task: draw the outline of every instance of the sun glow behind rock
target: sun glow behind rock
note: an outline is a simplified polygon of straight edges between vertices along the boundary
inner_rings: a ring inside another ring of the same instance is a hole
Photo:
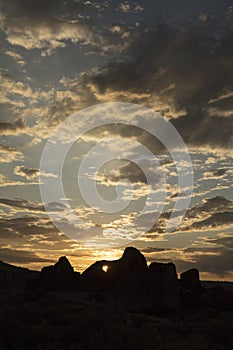
[[[106,265],[105,264],[102,268],[103,271],[106,272],[108,271],[108,266]]]

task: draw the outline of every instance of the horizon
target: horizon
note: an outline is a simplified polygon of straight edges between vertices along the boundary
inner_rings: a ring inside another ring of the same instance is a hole
[[[102,259],[91,262],[91,264],[84,267],[83,270],[78,270],[74,267],[69,259],[65,256],[61,256],[55,261],[50,264],[52,265],[43,265],[39,270],[35,270],[31,269],[26,266],[26,267],[15,264],[10,264],[2,260],[0,260],[0,262],[14,267],[25,268],[29,269],[31,271],[41,272],[42,268],[45,267],[50,266],[54,266],[60,259],[64,257],[67,258],[74,270],[74,272],[77,272],[81,274],[85,271],[91,266],[95,263],[98,262],[102,261],[106,262],[106,266],[104,266],[103,267],[103,271],[108,272],[108,267],[107,263],[109,262],[109,263],[113,261],[118,261],[122,256],[125,250],[125,247],[122,253],[118,258],[111,260]],[[217,280],[207,279],[203,279],[201,274],[199,270],[200,276],[200,281],[205,282],[212,282],[219,283],[217,282],[228,283],[233,283],[233,281],[222,279]],[[187,271],[189,270],[184,270],[182,271],[177,271],[176,270],[178,279],[180,279],[182,273]],[[152,261],[148,262],[146,259],[146,261],[148,268],[150,264],[154,262],[159,262],[157,261]],[[172,263],[172,261],[168,261],[168,263]],[[194,266],[190,268],[195,268],[193,269],[197,268]],[[105,267],[107,268],[104,269],[104,267]]]

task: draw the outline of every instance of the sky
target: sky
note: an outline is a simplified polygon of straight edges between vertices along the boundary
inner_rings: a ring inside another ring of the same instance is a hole
[[[167,151],[149,132],[144,132],[127,124],[127,116],[118,124],[93,128],[92,120],[84,113],[71,128],[73,133],[80,133],[81,122],[93,129],[87,132],[72,145],[63,164],[63,185],[67,202],[62,198],[46,203],[57,216],[69,220],[67,201],[72,208],[72,214],[82,219],[87,225],[77,227],[80,236],[93,237],[95,230],[111,239],[111,233],[132,230],[132,222],[144,205],[148,191],[148,183],[142,170],[138,165],[127,159],[135,153],[135,142],[139,142],[157,157],[160,163],[150,162],[146,157],[140,160],[149,173],[156,177],[153,193],[159,194],[162,180],[166,179],[166,202],[160,216],[150,229],[128,244],[140,249],[148,261],[174,262],[179,273],[196,266],[200,271],[202,279],[233,280],[233,189],[232,185],[233,163],[233,2],[225,0],[174,0],[116,1],[40,0],[0,0],[0,38],[1,42],[0,59],[1,78],[0,117],[0,259],[9,263],[39,270],[43,266],[54,263],[60,256],[66,255],[76,270],[81,271],[97,260],[120,258],[125,246],[93,245],[90,240],[74,240],[55,225],[46,211],[40,191],[46,183],[56,184],[57,178],[53,171],[41,170],[40,163],[45,145],[58,126],[76,113],[80,113],[86,108],[99,105],[108,102],[133,103],[153,110],[174,126],[187,147],[192,161],[194,180],[192,198],[184,218],[174,232],[167,232],[166,227],[179,190],[175,165]],[[97,206],[87,205],[77,184],[77,175],[82,160],[89,151],[102,142],[104,147],[95,149],[96,158],[108,153],[113,159],[101,168],[95,178],[99,193],[107,202],[116,199],[116,186],[120,183],[123,203],[131,202],[117,213],[102,213]],[[115,149],[109,139],[121,142]],[[125,184],[125,180],[132,182],[130,189]],[[149,122],[152,129],[154,124],[153,117]],[[116,148],[120,155],[120,160],[116,155]]]

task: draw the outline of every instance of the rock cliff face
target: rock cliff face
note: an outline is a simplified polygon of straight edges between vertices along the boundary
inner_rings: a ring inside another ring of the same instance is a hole
[[[119,260],[119,264],[121,268],[121,273],[128,275],[136,273],[140,273],[147,272],[148,270],[147,264],[146,260],[144,256],[140,251],[133,247],[127,247],[124,252],[122,256]]]
[[[155,310],[173,312],[177,310],[179,306],[179,285],[175,265],[171,263],[166,264],[156,263],[151,263],[148,269],[146,260],[142,253],[134,247],[127,247],[119,260],[111,261],[102,260],[94,263],[81,274],[75,272],[66,257],[61,257],[55,265],[49,266],[42,269],[39,277],[33,287],[45,290],[65,290],[69,289],[78,290],[94,293],[104,292],[118,300],[129,304],[138,305],[142,310],[152,308]]]
[[[42,268],[39,279],[37,284],[39,288],[46,290],[57,290],[76,289],[80,281],[80,273],[75,272],[68,259],[63,256],[58,261],[58,262],[53,265]]]
[[[180,288],[175,265],[172,263],[158,263],[152,262],[149,267],[149,273],[150,277],[149,282],[149,286],[151,290],[150,293],[152,295],[154,302],[154,306],[162,310],[171,311],[175,311],[179,308],[180,298]]]
[[[183,288],[188,289],[194,291],[198,291],[201,287],[201,285],[199,277],[199,271],[196,269],[194,268],[184,272],[181,274],[180,283]]]
[[[114,261],[107,261],[105,260],[97,262],[90,266],[87,270],[83,272],[82,276],[84,283],[84,288],[93,291],[107,291],[115,294],[117,297],[126,301],[129,300],[134,303],[141,304],[142,308],[147,308],[151,307],[167,311],[174,311],[178,309],[179,305],[179,285],[175,265],[171,263],[167,264],[152,263],[148,268],[145,257],[135,248],[129,247],[125,249],[122,257],[118,260]],[[107,272],[103,271],[104,266],[107,266]]]
[[[101,289],[102,290],[106,289],[110,291],[116,291],[120,292],[123,288],[127,292],[126,288],[130,288],[130,283],[140,274],[148,272],[147,262],[144,256],[135,248],[131,247],[127,247],[124,252],[122,257],[118,260],[113,261],[109,261],[103,260],[95,263],[82,273],[82,277],[86,288],[90,288],[93,290]],[[106,267],[108,271],[104,272],[104,267]]]

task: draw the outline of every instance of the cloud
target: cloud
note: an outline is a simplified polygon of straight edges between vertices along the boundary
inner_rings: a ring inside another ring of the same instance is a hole
[[[193,206],[192,208],[187,211],[182,223],[175,231],[189,231],[200,230],[219,229],[233,225],[233,201],[232,201],[220,196],[215,197],[204,200],[201,204]],[[170,211],[161,214],[160,217],[154,226],[150,229],[149,234],[158,233],[165,233],[168,221],[170,216]],[[177,216],[179,216],[179,212],[177,212]],[[144,235],[147,237],[147,234]]]
[[[24,61],[22,56],[18,53],[14,51],[8,50],[4,52],[6,53],[5,54],[10,57],[14,59],[19,65],[24,66],[26,62]]]
[[[194,267],[199,269],[201,276],[212,276],[215,278],[225,278],[232,277],[233,265],[233,236],[228,236],[226,237],[218,237],[214,239],[208,239],[204,242],[209,244],[207,246],[191,246],[187,248],[178,248],[148,247],[143,248],[142,252],[146,255],[147,261],[151,262],[156,261],[167,262],[171,261],[175,263],[178,272],[182,273],[184,271]]]
[[[20,160],[23,158],[23,154],[20,151],[10,147],[6,145],[0,144],[0,152],[1,162],[6,163],[11,163],[11,162]]]
[[[40,251],[44,253],[49,254],[49,252],[60,251],[63,256],[64,254],[64,250],[71,250],[75,248],[75,244],[68,238],[57,229],[53,224],[46,216],[42,217],[38,217],[35,215],[26,215],[19,217],[12,217],[10,214],[8,219],[0,219],[1,230],[0,235],[1,247],[8,247],[10,246],[16,249],[22,249],[22,246],[26,250],[34,251],[36,252]],[[36,214],[36,211],[33,212]],[[72,245],[74,246],[72,249]]]
[[[28,180],[31,180],[38,177],[39,175],[39,171],[38,169],[30,168],[23,166],[16,166],[14,169],[14,173],[17,175],[24,177]]]
[[[212,214],[206,219],[195,222],[188,228],[190,229],[207,229],[212,228],[212,229],[221,227],[228,226],[233,224],[233,211],[229,211],[231,212],[226,212],[214,213]]]
[[[229,58],[232,54],[229,50],[229,38],[227,47],[224,37],[219,39],[221,44],[213,48],[208,45],[208,38],[197,33],[192,36],[188,30],[182,30],[164,24],[155,27],[139,26],[136,37],[127,52],[122,55],[122,59],[111,63],[87,76],[87,84],[99,101],[114,100],[141,103],[160,111],[167,116],[188,144],[197,146],[210,145],[215,148],[219,147],[232,148],[232,132],[233,116],[225,117],[223,112],[214,114],[210,108],[209,101],[213,98],[233,89],[233,77]],[[232,109],[233,105],[228,103],[228,108]],[[220,103],[227,103],[227,98]],[[232,42],[232,34],[229,35]]]
[[[34,202],[18,198],[13,199],[1,198],[0,201],[0,205],[3,209],[5,213],[0,220],[1,229],[0,238],[3,242],[19,242],[24,243],[26,240],[34,245],[45,246],[53,246],[53,250],[55,246],[70,247],[71,240],[65,236],[62,232],[69,234],[71,231],[73,235],[81,239],[87,236],[91,237],[97,233],[99,234],[100,228],[96,227],[93,222],[86,222],[86,224],[72,224],[71,222],[79,216],[83,219],[89,219],[89,215],[95,214],[95,210],[89,210],[79,206],[72,211],[65,205],[59,202],[51,202],[47,204],[46,208],[55,219],[55,224],[48,217],[43,204],[39,202]],[[59,230],[55,225],[59,225]],[[88,226],[92,230],[87,230]]]
[[[28,50],[33,49],[44,49],[43,54],[51,54],[54,49],[66,47],[67,41],[74,43],[80,41],[87,43],[92,43],[97,42],[98,36],[94,31],[88,20],[84,21],[77,11],[81,11],[81,6],[77,3],[58,1],[46,1],[44,0],[36,3],[30,0],[11,0],[4,4],[2,12],[2,27],[5,32],[7,39],[11,45],[16,45],[21,46]],[[86,6],[82,6],[83,10]]]
[[[214,228],[218,228],[231,225],[233,224],[233,201],[223,198],[225,197],[218,196],[217,197],[205,200],[206,201],[202,204],[194,207],[188,211],[182,230],[205,229]]]
[[[171,250],[171,248],[167,248],[151,247],[146,247],[142,249],[141,248],[141,252],[147,254],[162,252],[166,252],[170,250]]]
[[[23,60],[23,57],[19,54],[13,51],[5,51],[5,54],[13,58],[18,61],[19,60]]]
[[[57,91],[55,99],[51,101],[47,109],[44,113],[44,122],[52,128],[65,118],[83,108],[101,102],[112,101],[131,102],[145,105],[158,111],[171,121],[188,145],[196,147],[210,147],[214,149],[232,149],[233,140],[232,135],[233,115],[225,115],[223,109],[224,104],[229,111],[233,108],[231,95],[233,90],[233,77],[230,58],[233,54],[230,50],[230,39],[226,40],[224,36],[220,37],[218,43],[213,48],[209,42],[214,33],[202,34],[197,30],[192,34],[184,25],[182,29],[164,24],[151,26],[142,24],[132,30],[129,48],[118,54],[118,59],[104,66],[93,69],[73,79],[63,78],[60,82],[65,90]],[[139,136],[150,149],[158,148],[153,138],[147,134]],[[132,129],[118,126],[112,132],[123,136],[127,134],[136,134]],[[220,109],[220,102],[222,113],[213,113],[213,106]],[[232,42],[233,37],[229,34]]]
[[[38,182],[27,182],[17,181],[13,181],[8,179],[4,176],[2,176],[2,181],[0,183],[0,187],[4,187],[5,188],[11,186],[9,187],[18,186],[25,186],[34,185],[38,185]]]
[[[209,243],[213,244],[226,248],[233,249],[233,236],[231,235],[232,236],[224,235],[226,236],[222,235],[219,235],[217,238],[211,239],[208,240]]]
[[[0,205],[22,209],[23,212],[27,211],[33,213],[45,213],[45,211],[44,204],[40,203],[41,202],[29,201],[24,199],[18,198],[11,199],[7,198],[0,198]],[[63,211],[66,209],[66,205],[63,204],[59,202],[51,202],[47,204],[47,209],[51,212],[56,212]],[[86,209],[85,213],[89,211],[87,210]],[[18,213],[17,209],[15,213]],[[84,211],[83,209],[83,213],[84,215]]]
[[[19,208],[24,210],[26,209],[32,211],[38,211],[43,212],[45,211],[44,206],[40,203],[27,201],[27,200],[20,199],[18,198],[16,199],[0,198],[0,204],[7,206]]]
[[[147,174],[149,178],[155,179],[155,175],[156,173],[156,178],[159,184],[161,175],[159,171],[159,167],[157,163],[151,159],[145,159],[138,159],[137,164],[133,162],[124,162],[123,166],[120,162],[115,168],[113,163],[110,171],[103,171],[102,175],[100,174],[97,179],[102,183],[100,184],[106,184],[117,185],[119,181],[125,180],[126,179],[130,181],[131,183],[136,185],[141,184],[147,184],[147,179],[142,169],[147,169]],[[122,155],[122,159],[125,157]]]
[[[10,200],[5,199],[1,200],[2,204],[16,209],[14,210],[8,211],[7,215],[0,219],[0,224],[1,228],[0,237],[1,247],[20,249],[26,249],[24,250],[39,253],[46,258],[51,254],[54,260],[54,254],[57,256],[67,254],[73,254],[79,245],[79,244],[71,240],[58,230],[47,216],[45,212],[42,212],[42,208],[39,203],[34,203],[21,200]],[[61,207],[55,206],[55,203],[52,204],[53,210],[61,210]]]
[[[233,208],[233,201],[225,198],[221,196],[215,196],[217,197],[205,199],[202,204],[194,206],[193,208],[189,209],[188,213],[189,217],[198,217],[200,213],[215,213],[221,211],[232,210]]]
[[[130,12],[130,4],[126,2],[125,3],[121,3],[119,6],[119,10],[125,13]]]
[[[26,132],[26,126],[24,122],[21,118],[19,118],[12,122],[6,121],[1,121],[0,124],[0,135],[15,135]]]
[[[222,278],[226,278],[232,274],[233,268],[233,255],[232,236],[230,237],[225,237],[226,240],[221,241],[221,238],[213,239],[208,242],[214,243],[218,243],[218,247],[198,248],[197,246],[196,250],[192,250],[188,249],[184,250],[184,254],[183,259],[185,260],[177,260],[176,263],[180,271],[190,268],[194,266],[198,268],[202,272],[207,272],[218,276]],[[191,254],[192,259],[189,263],[186,259],[186,254]],[[230,242],[230,246],[224,243]]]
[[[223,169],[219,168],[221,169],[217,169],[204,172],[204,174],[203,174],[205,178],[209,178],[213,179],[225,176],[227,174],[228,170],[229,169],[225,169],[221,168]]]
[[[51,173],[41,172],[39,169],[31,168],[24,166],[16,166],[14,169],[14,173],[19,176],[24,177],[28,180],[31,180],[38,177],[41,174],[43,174],[43,177],[46,177],[57,178],[57,175],[53,173]]]
[[[25,124],[23,116],[28,107],[28,112],[31,116],[32,109],[31,111],[32,106],[38,102],[39,98],[45,100],[45,93],[39,89],[34,91],[30,85],[24,81],[20,81],[11,74],[6,70],[1,70],[1,78],[0,83],[1,91],[0,102],[7,110],[11,109],[11,111],[14,116],[19,116],[13,121],[2,121],[0,127],[0,133],[4,132],[4,134],[12,134],[29,133],[29,127]],[[53,89],[47,93],[47,98],[53,91]]]
[[[7,219],[0,219],[1,226],[1,230],[0,239],[8,239],[8,243],[12,239],[19,239],[23,237],[28,238],[31,236],[36,235],[48,234],[53,233],[59,231],[51,224],[50,220],[36,217],[28,216],[24,216],[20,217]]]

